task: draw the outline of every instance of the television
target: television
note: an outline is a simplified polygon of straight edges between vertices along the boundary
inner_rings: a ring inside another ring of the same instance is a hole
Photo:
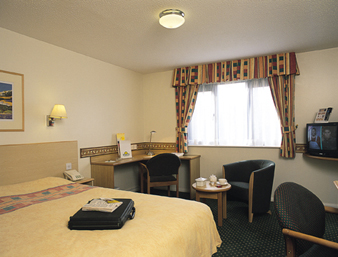
[[[311,123],[307,124],[306,128],[307,146],[307,153],[311,155],[318,156],[327,157],[338,158],[338,137],[337,139],[338,131],[338,122],[334,122],[330,123]]]

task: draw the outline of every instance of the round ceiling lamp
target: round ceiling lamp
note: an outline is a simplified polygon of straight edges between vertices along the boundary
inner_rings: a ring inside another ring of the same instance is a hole
[[[174,29],[179,27],[184,24],[185,20],[184,18],[185,14],[181,11],[177,9],[167,9],[163,11],[162,11],[159,16],[160,17],[159,22],[163,27],[170,29]]]

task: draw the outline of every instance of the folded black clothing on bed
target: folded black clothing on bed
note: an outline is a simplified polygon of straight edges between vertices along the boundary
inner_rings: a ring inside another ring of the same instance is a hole
[[[88,211],[83,211],[81,209],[71,217],[68,223],[68,228],[72,230],[93,230],[114,229],[118,229],[122,228],[125,223],[128,219],[133,219],[135,215],[135,211],[134,202],[132,199],[115,199],[124,203],[112,212]]]

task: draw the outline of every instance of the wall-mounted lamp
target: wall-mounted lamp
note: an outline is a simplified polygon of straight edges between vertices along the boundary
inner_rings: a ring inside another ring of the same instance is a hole
[[[184,24],[185,20],[184,16],[185,16],[184,12],[181,11],[177,9],[166,9],[159,14],[159,23],[164,27],[170,29],[174,29],[179,27]]]
[[[56,104],[53,109],[50,115],[47,115],[48,120],[47,122],[47,126],[54,126],[54,122],[57,118],[58,119],[62,120],[60,119],[68,118],[67,115],[64,105]]]
[[[152,156],[155,154],[151,151],[150,152],[151,147],[152,135],[154,133],[156,133],[156,131],[152,131],[151,130],[150,135],[149,150],[147,154],[147,155]]]

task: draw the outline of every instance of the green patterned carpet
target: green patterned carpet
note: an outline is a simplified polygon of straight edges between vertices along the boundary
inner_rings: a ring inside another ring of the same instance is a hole
[[[227,206],[227,219],[223,219],[223,226],[221,227],[217,226],[218,230],[223,242],[217,253],[214,254],[213,257],[222,257],[226,256],[237,257],[256,257],[254,256],[261,257],[267,256],[272,257],[279,257],[286,256],[285,251],[284,239],[280,228],[278,224],[277,219],[273,210],[273,203],[271,206],[272,215],[266,214],[258,215],[254,215],[253,222],[249,224],[247,214],[247,205],[244,203],[233,201],[228,201]],[[325,238],[338,242],[338,215],[332,214],[327,214],[326,221],[327,224]],[[215,221],[217,225],[217,200],[206,199],[205,203],[210,207],[214,215]]]

